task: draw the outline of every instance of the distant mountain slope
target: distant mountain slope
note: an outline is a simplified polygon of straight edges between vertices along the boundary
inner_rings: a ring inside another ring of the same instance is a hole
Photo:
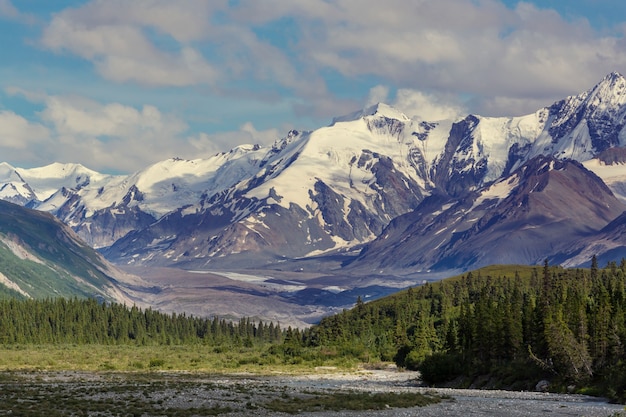
[[[111,265],[104,258],[83,242],[66,226],[50,214],[25,208],[0,200],[0,296],[5,295],[32,298],[57,297],[96,297],[112,301],[130,301],[117,284],[116,279],[123,275]]]
[[[619,264],[621,259],[626,257],[626,212],[612,221],[596,234],[579,240],[573,241],[553,257],[553,262],[558,262],[567,267],[589,266],[591,258],[595,255],[598,261],[601,265],[605,265],[609,262],[613,261]]]
[[[602,228],[626,210],[626,205],[615,197],[601,179],[577,162],[569,160],[558,160],[553,157],[539,156],[529,161],[508,176],[467,195],[464,199],[430,198],[414,211],[394,220],[381,236],[366,247],[350,268],[385,270],[464,270],[498,263],[513,264],[538,264],[569,247],[572,242],[594,238]]]

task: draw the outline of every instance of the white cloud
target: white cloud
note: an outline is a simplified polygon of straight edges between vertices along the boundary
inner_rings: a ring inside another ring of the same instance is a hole
[[[174,2],[167,0],[135,0],[131,2],[123,0],[93,0],[75,8],[67,8],[53,17],[51,26],[59,22],[64,22],[85,28],[104,28],[132,26],[140,28],[150,28],[160,33],[171,37],[180,43],[186,43],[204,38],[211,33],[211,18],[214,12],[226,10],[228,0],[178,0]]]
[[[48,95],[45,93],[38,91],[33,91],[14,86],[9,86],[4,88],[4,91],[10,96],[22,96],[27,100],[33,103],[43,103],[47,99]]]
[[[42,119],[55,127],[56,132],[63,135],[97,136],[110,136],[125,137],[130,139],[141,137],[174,137],[189,129],[187,125],[179,119],[171,115],[162,114],[156,107],[147,105],[139,109],[117,103],[112,103],[103,105],[94,101],[80,97],[67,97],[49,96],[46,101],[46,108],[41,113]]]
[[[12,87],[4,90],[14,96],[20,96],[43,107],[36,115],[38,120],[31,121],[12,112],[0,111],[0,152],[6,160],[19,165],[40,166],[54,162],[78,162],[90,168],[106,172],[132,172],[158,161],[173,157],[192,159],[206,157],[242,144],[270,144],[282,136],[277,129],[258,130],[251,121],[242,124],[237,130],[212,134],[190,132],[188,124],[174,114],[166,113],[151,105],[136,107],[115,103],[101,103],[81,96],[53,96]]]
[[[379,85],[370,89],[369,95],[368,96],[365,107],[368,107],[375,104],[380,103],[388,103],[389,87],[381,85]]]
[[[131,2],[124,0],[94,0],[76,9],[70,9],[62,13],[74,21],[81,22],[90,26],[117,26],[134,25],[153,28],[159,32],[170,36],[181,43],[202,39],[212,33],[211,24],[211,17],[215,12],[227,10],[228,0],[178,0],[174,2],[167,0],[135,0]]]
[[[247,134],[251,140],[246,143],[259,144],[265,145],[270,144],[279,139],[279,132],[276,128],[269,129],[262,131],[257,130],[251,122],[246,122],[240,127],[240,131]]]
[[[16,166],[23,166],[44,165],[50,163],[51,155],[48,150],[55,146],[52,135],[53,132],[47,127],[37,122],[31,121],[11,111],[0,111],[0,154],[4,160]]]
[[[331,70],[353,79],[365,76],[374,76],[387,85],[421,91],[438,91],[475,97],[473,112],[487,111],[490,107],[486,101],[498,96],[512,103],[525,98],[530,98],[523,112],[530,112],[537,100],[555,100],[591,87],[610,71],[626,69],[626,46],[620,38],[595,32],[585,19],[566,19],[553,10],[539,8],[529,3],[519,2],[515,9],[508,9],[502,2],[494,0],[457,0],[417,1],[391,0],[384,2],[350,0],[294,2],[285,0],[266,1],[242,0],[236,14],[240,22],[266,25],[288,17],[295,19],[299,33],[294,38],[301,66],[315,73]],[[512,111],[519,111],[521,106],[515,105]]]
[[[14,19],[18,17],[19,16],[19,12],[11,2],[10,0],[0,0],[0,16],[9,18]]]
[[[467,114],[467,109],[457,96],[450,94],[442,94],[426,93],[421,91],[410,89],[401,89],[397,90],[394,97],[390,99],[390,87],[382,85],[378,85],[370,89],[369,95],[366,101],[365,107],[381,102],[389,104],[401,111],[408,116],[417,120],[435,121],[447,119],[456,119]]]
[[[92,62],[103,77],[118,82],[132,81],[137,83],[158,86],[184,86],[216,83],[219,73],[202,55],[199,51],[187,42],[207,35],[209,25],[210,3],[190,0],[175,3],[161,0],[123,1],[102,1],[98,0],[77,9],[68,9],[56,15],[45,29],[40,42],[43,46],[56,51],[68,51]],[[159,48],[148,36],[148,29],[153,29],[166,38],[171,37],[174,49]]]
[[[0,111],[0,145],[4,148],[3,157],[6,157],[6,152],[11,152],[15,151],[24,152],[25,150],[32,149],[39,145],[50,137],[50,131],[44,126],[37,123],[33,123],[11,111]]]
[[[166,0],[95,0],[54,14],[42,33],[40,45],[50,50],[74,55],[89,61],[101,76],[116,83],[136,83],[151,87],[182,87],[199,86],[206,95],[228,95],[232,102],[254,98],[272,105],[282,100],[291,104],[295,117],[324,120],[356,110],[363,101],[388,101],[406,113],[424,119],[451,117],[461,111],[485,115],[526,114],[563,97],[590,88],[610,71],[626,71],[626,40],[611,34],[598,32],[583,18],[575,20],[521,1],[512,10],[497,0],[389,0],[384,2],[369,0],[237,0],[184,0],[173,2]],[[51,103],[42,114],[48,124],[69,137],[101,137],[97,134],[112,128],[107,145],[129,136],[134,122],[138,126],[149,122],[148,108],[86,108],[83,114],[65,98],[58,109]],[[184,131],[185,121],[161,112],[160,118],[176,120],[172,128],[161,132],[148,128],[136,137],[146,138],[148,133],[172,137],[186,144],[179,149],[228,149],[233,144],[253,142],[256,135],[244,129],[208,135]],[[0,0],[0,16],[17,13],[9,0]],[[127,123],[110,124],[115,110],[132,120]],[[170,151],[165,144],[153,146],[160,155]],[[244,115],[237,123],[251,119]]]
[[[81,97],[50,96],[45,100],[45,109],[39,113],[41,120],[52,128],[57,139],[62,145],[58,157],[73,161],[79,161],[94,169],[111,169],[123,171],[132,171],[154,162],[176,156],[185,157],[197,157],[197,150],[184,140],[188,130],[188,125],[176,116],[162,112],[154,106],[147,105],[137,108],[116,103],[103,104]]]
[[[154,106],[145,105],[140,108],[114,103],[103,104],[83,97],[73,96],[51,96],[12,87],[5,90],[10,94],[21,96],[44,107],[36,116],[39,120],[31,121],[10,112],[0,112],[0,152],[6,160],[24,163],[32,166],[48,164],[53,161],[64,162],[79,162],[93,169],[131,172],[151,163],[174,156],[197,157],[197,150],[186,140],[188,125],[178,117],[162,112]]]
[[[504,97],[488,97],[490,98],[482,99],[480,104],[483,114],[489,115],[497,117],[502,116],[522,116],[551,105],[553,101],[541,98],[536,99],[532,98]]]
[[[442,95],[429,94],[419,91],[408,89],[401,89],[397,91],[393,106],[404,112],[408,116],[418,120],[435,121],[447,119],[456,119],[467,114],[467,110],[457,97],[450,95],[446,96]]]

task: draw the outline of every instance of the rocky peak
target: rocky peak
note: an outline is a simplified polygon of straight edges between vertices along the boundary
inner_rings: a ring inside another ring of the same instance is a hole
[[[470,115],[464,119],[452,125],[444,151],[436,162],[431,168],[431,175],[436,186],[453,197],[461,196],[482,182],[486,174],[487,162],[484,156],[474,152],[474,143],[475,139],[473,134],[480,121],[477,117]]]
[[[591,144],[596,152],[601,152],[613,146],[623,145],[620,139],[620,135],[625,126],[626,116],[626,80],[620,73],[614,72],[609,74],[599,83],[594,87],[586,92],[576,96],[571,96],[554,104],[550,108],[550,114],[555,116],[549,131],[555,143],[574,135],[574,133],[584,129],[588,130],[591,140]]]

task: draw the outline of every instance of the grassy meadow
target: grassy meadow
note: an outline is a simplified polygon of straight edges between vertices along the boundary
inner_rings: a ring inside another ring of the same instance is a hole
[[[337,357],[331,352],[321,352],[316,349],[311,349],[306,360],[301,359],[295,360],[287,359],[281,353],[258,347],[217,347],[200,345],[158,346],[112,345],[78,345],[74,344],[60,345],[0,345],[0,371],[87,371],[91,372],[104,371],[134,372],[157,371],[177,371],[207,373],[249,373],[258,374],[315,372],[316,368],[322,367],[326,370],[335,368],[342,371],[349,371],[357,368],[356,360],[343,357]]]

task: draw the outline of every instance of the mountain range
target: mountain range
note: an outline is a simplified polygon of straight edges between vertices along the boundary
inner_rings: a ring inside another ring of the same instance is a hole
[[[411,118],[383,102],[335,120],[328,126],[306,132],[293,130],[270,146],[244,145],[206,159],[188,160],[170,158],[129,175],[104,175],[77,164],[56,164],[34,169],[15,168],[7,162],[0,164],[0,198],[33,209],[49,212],[71,227],[80,238],[118,266],[138,268],[169,268],[188,271],[233,270],[311,272],[318,278],[334,276],[341,289],[384,283],[387,277],[418,277],[472,269],[493,263],[541,264],[545,259],[568,266],[586,265],[594,254],[606,262],[626,255],[626,80],[620,73],[611,73],[589,90],[520,117],[487,117],[471,115],[455,120],[428,121]],[[331,286],[332,279],[323,278],[318,290]]]

